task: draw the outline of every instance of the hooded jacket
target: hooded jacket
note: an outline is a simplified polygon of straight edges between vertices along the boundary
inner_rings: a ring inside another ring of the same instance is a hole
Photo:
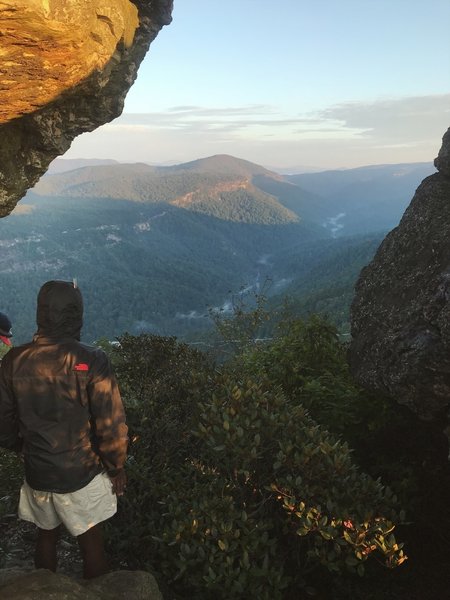
[[[44,284],[39,293],[37,307],[37,332],[32,342],[11,349],[2,362],[0,373],[0,446],[17,450],[21,445],[24,456],[26,482],[34,489],[62,493],[76,491],[89,483],[95,475],[105,469],[112,474],[124,465],[127,447],[127,429],[124,411],[118,387],[107,355],[100,349],[81,343],[79,339],[82,325],[83,305],[80,291],[70,282],[52,281]]]

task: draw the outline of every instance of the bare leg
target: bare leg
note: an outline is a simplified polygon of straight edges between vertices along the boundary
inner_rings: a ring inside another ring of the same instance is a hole
[[[51,530],[45,530],[38,527],[38,533],[35,551],[34,561],[36,569],[40,568],[47,569],[55,572],[57,565],[57,559],[56,546],[59,538],[60,526],[59,526]]]
[[[104,549],[103,537],[101,524],[97,524],[81,535],[77,537],[83,561],[83,575],[85,579],[95,578],[108,572],[108,566]]]

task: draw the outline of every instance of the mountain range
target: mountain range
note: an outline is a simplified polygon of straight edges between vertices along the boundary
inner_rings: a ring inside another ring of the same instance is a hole
[[[207,306],[229,308],[230,291],[244,289],[257,291],[266,277],[272,281],[271,294],[274,303],[286,293],[293,297],[300,312],[322,310],[331,313],[343,326],[348,320],[348,307],[356,274],[369,261],[386,230],[396,225],[402,212],[424,175],[434,172],[431,164],[385,166],[340,171],[286,176],[225,154],[173,166],[157,167],[145,164],[122,164],[109,161],[87,161],[56,164],[27,195],[16,211],[0,222],[0,282],[2,289],[2,310],[11,313],[18,341],[29,338],[33,330],[35,293],[46,279],[77,277],[86,301],[85,336],[88,341],[103,336],[113,337],[126,330],[134,334],[144,330],[179,336],[205,327]]]

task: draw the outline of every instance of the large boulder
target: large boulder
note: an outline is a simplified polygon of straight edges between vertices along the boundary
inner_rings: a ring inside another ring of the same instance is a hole
[[[75,137],[84,132],[91,131],[121,114],[125,97],[136,77],[138,68],[150,45],[162,27],[171,22],[172,0],[50,0],[1,0],[0,5],[1,54],[0,117],[0,217],[8,215],[29,187],[33,186],[54,158],[67,150]]]
[[[19,569],[0,570],[0,600],[156,600],[163,600],[155,580],[151,574],[143,571],[117,571],[89,581],[77,581],[61,574],[57,574],[44,569],[35,570]]]
[[[370,265],[363,269],[356,286],[356,293],[352,307],[352,341],[350,351],[350,362],[354,373],[363,386],[386,393],[402,404],[410,408],[423,419],[438,420],[445,415],[450,404],[450,128],[444,136],[442,148],[435,162],[438,172],[422,182],[398,226],[384,240]]]

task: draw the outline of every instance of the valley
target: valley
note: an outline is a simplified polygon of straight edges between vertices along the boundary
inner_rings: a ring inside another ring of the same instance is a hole
[[[169,167],[158,167],[142,164],[89,164],[69,170],[56,166],[27,195],[13,214],[0,222],[0,283],[2,290],[2,308],[12,316],[16,343],[29,339],[34,331],[34,301],[40,285],[48,279],[77,279],[86,301],[84,339],[89,342],[104,336],[112,339],[125,331],[135,334],[145,331],[188,338],[209,327],[208,307],[230,307],[230,297],[242,290],[258,293],[265,281],[272,306],[279,306],[287,295],[299,315],[317,311],[329,314],[344,332],[348,326],[348,309],[355,280],[361,268],[370,261],[385,232],[396,225],[425,169],[432,173],[432,165],[403,165],[403,188],[399,183],[398,170],[391,165],[371,170],[373,178],[357,170],[284,176],[235,157],[222,155]]]

